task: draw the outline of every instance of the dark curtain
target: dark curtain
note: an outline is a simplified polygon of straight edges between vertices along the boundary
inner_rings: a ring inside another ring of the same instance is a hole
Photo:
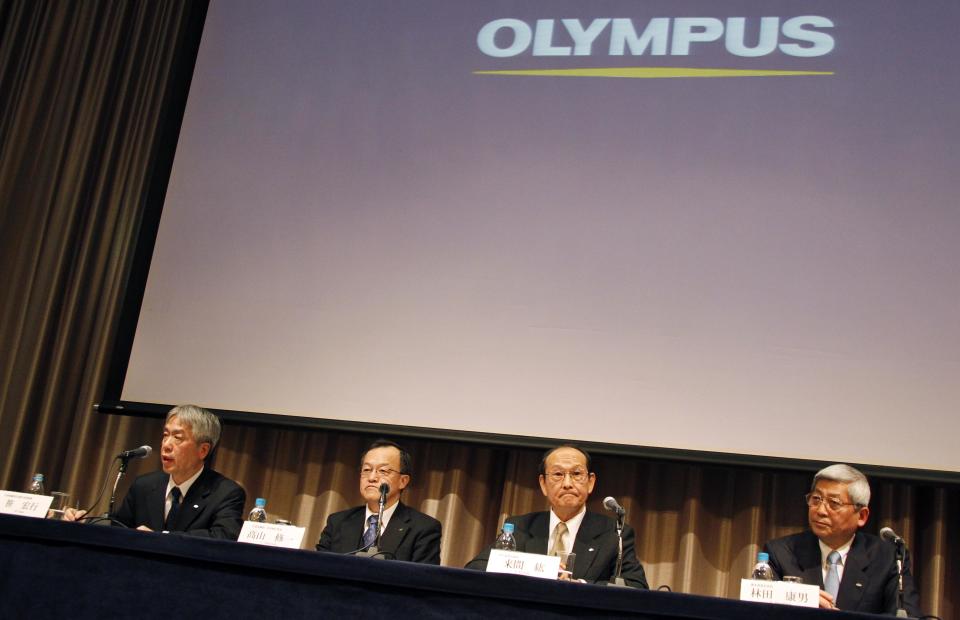
[[[101,395],[148,198],[163,172],[162,127],[176,111],[173,101],[191,21],[206,6],[200,1],[37,2],[26,0],[0,3],[0,488],[21,489],[36,470],[47,475],[48,490],[65,490],[84,503],[95,497],[114,453],[146,442],[157,446],[162,424],[159,420],[92,413],[92,405]],[[762,541],[805,528],[803,497],[812,473],[600,456],[594,460],[599,482],[590,506],[600,511],[599,499],[610,494],[622,501],[638,534],[638,551],[651,583],[690,593],[735,597]],[[269,513],[307,527],[306,548],[316,541],[328,513],[359,503],[356,462],[370,437],[352,433],[227,424],[217,458],[217,469],[245,485],[250,498],[267,497]],[[545,507],[535,476],[540,450],[417,439],[404,441],[415,456],[414,481],[404,500],[444,522],[443,564],[461,565],[492,540],[503,516]],[[955,486],[874,479],[870,532],[888,524],[905,536],[913,551],[925,611],[952,618],[959,579],[949,559],[957,556],[958,542],[952,527],[960,514]],[[132,475],[157,467],[156,457],[133,466]]]

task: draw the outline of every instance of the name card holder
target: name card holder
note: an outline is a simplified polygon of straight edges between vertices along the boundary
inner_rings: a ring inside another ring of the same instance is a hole
[[[273,524],[249,521],[244,521],[238,540],[239,542],[292,549],[300,549],[306,528],[289,525]]]
[[[774,603],[815,608],[819,606],[819,586],[779,581],[741,579],[740,600],[769,603]]]
[[[495,549],[490,552],[489,560],[487,564],[487,572],[514,574],[554,580],[558,579],[560,567],[560,557],[526,553],[522,552]]]
[[[50,496],[7,491],[0,491],[0,513],[4,514],[15,515],[37,518],[46,518],[50,506],[54,498]]]

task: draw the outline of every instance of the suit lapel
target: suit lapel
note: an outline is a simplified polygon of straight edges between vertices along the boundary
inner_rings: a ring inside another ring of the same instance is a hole
[[[574,542],[573,550],[575,554],[573,578],[577,579],[584,578],[596,559],[599,544],[596,539],[603,534],[604,520],[587,511],[581,524]]]
[[[361,539],[366,528],[365,519],[365,506],[360,506],[346,516],[341,526],[341,535],[331,549],[335,553],[349,553],[355,551],[362,546]]]
[[[808,531],[806,536],[801,542],[796,551],[797,562],[801,570],[803,580],[805,584],[817,585],[822,589],[824,586],[823,581],[822,558],[818,540],[813,533]]]
[[[395,553],[409,530],[411,518],[407,508],[403,503],[398,503],[396,510],[390,519],[385,530],[381,533],[380,550]]]
[[[869,564],[869,559],[864,549],[863,538],[857,533],[848,553],[843,569],[843,574],[838,592],[837,605],[843,609],[852,610],[858,610],[862,595],[868,584],[869,578],[867,571]]]
[[[529,539],[525,544],[523,550],[525,552],[545,555],[548,551],[549,531],[549,519],[550,511],[535,514],[531,521],[528,533]]]
[[[147,521],[146,525],[155,531],[161,531],[164,529],[166,492],[169,481],[169,475],[163,474],[158,476],[153,484],[147,491]]]
[[[178,514],[170,529],[177,531],[187,531],[189,527],[203,511],[208,501],[212,490],[211,486],[212,478],[211,470],[205,468],[201,474],[190,488],[183,500]]]

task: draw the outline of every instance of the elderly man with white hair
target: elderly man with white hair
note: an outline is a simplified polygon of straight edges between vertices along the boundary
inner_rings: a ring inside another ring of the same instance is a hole
[[[859,530],[866,524],[869,516],[870,486],[864,474],[849,465],[835,464],[822,469],[815,475],[810,492],[805,496],[810,530],[768,542],[764,547],[770,557],[770,563],[777,578],[788,576],[800,577],[806,583],[821,587],[820,608],[872,613],[893,614],[897,612],[899,575],[897,568],[894,545]],[[919,598],[914,585],[907,557],[904,574],[904,607],[911,617],[920,617]]]

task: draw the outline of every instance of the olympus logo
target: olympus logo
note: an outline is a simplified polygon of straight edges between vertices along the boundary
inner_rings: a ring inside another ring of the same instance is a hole
[[[605,55],[612,56],[665,56],[688,56],[695,45],[713,44],[722,39],[724,47],[729,54],[740,57],[762,57],[776,52],[795,57],[815,57],[827,55],[835,46],[834,38],[823,30],[833,28],[833,21],[823,16],[807,15],[784,19],[777,17],[760,17],[758,27],[754,20],[748,37],[748,17],[730,17],[725,20],[709,17],[651,18],[640,32],[631,18],[596,18],[586,24],[579,19],[538,19],[533,26],[520,19],[506,18],[493,20],[482,27],[476,36],[479,51],[490,57],[503,58],[518,56],[530,50],[533,56],[549,57]]]

